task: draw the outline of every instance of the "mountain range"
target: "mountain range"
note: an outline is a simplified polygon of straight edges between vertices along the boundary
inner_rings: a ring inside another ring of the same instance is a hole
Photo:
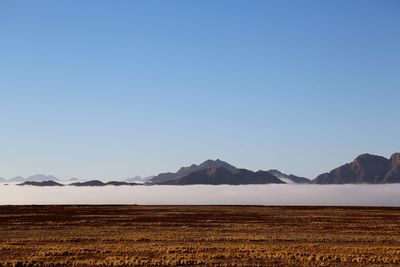
[[[260,171],[254,172],[244,169],[239,169],[234,172],[232,172],[222,167],[216,168],[208,168],[199,170],[191,173],[185,176],[179,178],[166,181],[157,184],[174,185],[183,185],[206,184],[214,185],[225,184],[235,185],[246,184],[269,184],[273,183],[278,184],[282,184],[286,183],[276,177],[264,171]]]
[[[213,184],[211,185],[224,184],[238,185],[241,184],[268,184],[272,183],[281,184],[287,183],[274,174],[278,174],[292,183],[311,183],[307,178],[299,177],[292,175],[287,175],[275,170],[267,171],[258,171],[256,172],[245,169],[239,169],[219,159],[216,160],[208,160],[198,165],[194,164],[190,166],[181,168],[176,172],[162,173],[154,177],[145,184],[172,185],[182,185],[205,184]]]
[[[22,183],[18,184],[19,185],[23,186],[27,185],[38,186],[97,186],[104,186],[111,185],[115,186],[128,185],[132,186],[135,185],[139,185],[139,184],[120,181],[114,181],[104,182],[97,180],[92,180],[83,182],[79,182],[71,183],[66,185],[52,180],[47,180],[49,181],[39,181],[41,182],[35,181],[26,181]]]
[[[42,182],[51,180],[54,181],[58,181],[58,178],[54,177],[56,176],[40,174],[35,174],[37,175],[33,175],[26,178],[19,176],[10,178],[8,181],[9,182],[27,182],[25,181],[34,182]],[[5,180],[4,182],[6,182]]]
[[[273,169],[266,171],[253,171],[236,167],[219,159],[215,160],[208,160],[198,165],[194,164],[186,167],[182,167],[175,172],[161,173],[157,175],[144,178],[138,176],[120,181],[103,182],[98,180],[84,181],[74,178],[69,179],[70,185],[79,186],[131,185],[183,185],[206,184],[214,185],[223,184],[237,185],[244,184],[334,184],[371,184],[400,183],[400,153],[395,153],[388,159],[384,157],[370,154],[362,154],[357,157],[351,162],[338,167],[326,173],[319,175],[312,181],[307,178],[283,173],[278,170]],[[38,174],[26,178],[20,177],[14,177],[8,180],[10,182],[17,182],[23,185],[64,185],[60,183],[49,183],[49,181],[58,182],[57,178],[51,175],[46,175]],[[7,180],[0,178],[1,183],[7,182]]]
[[[140,184],[120,181],[114,181],[104,182],[97,180],[92,180],[88,181],[82,182],[77,182],[69,184],[69,185],[76,186],[104,186],[111,185],[115,186],[128,185],[138,185]]]

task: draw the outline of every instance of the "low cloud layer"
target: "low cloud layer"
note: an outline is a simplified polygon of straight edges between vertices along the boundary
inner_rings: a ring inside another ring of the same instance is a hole
[[[246,205],[328,205],[351,206],[400,206],[400,184],[372,185],[252,185],[234,186],[224,185],[214,186],[206,185],[184,186],[125,186],[117,187],[113,186],[99,187],[42,187],[7,185],[0,185],[0,205],[43,204],[149,204],[153,205],[184,204],[227,205],[231,204]]]

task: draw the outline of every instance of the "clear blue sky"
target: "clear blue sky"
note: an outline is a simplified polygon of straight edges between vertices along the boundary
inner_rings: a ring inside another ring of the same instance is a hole
[[[272,168],[312,178],[365,152],[389,156],[400,149],[400,1],[348,1],[122,1],[9,1],[0,1],[0,177],[25,176],[37,173],[53,174],[62,178],[124,178],[136,175],[150,175],[206,160],[219,158],[238,166],[255,170]]]

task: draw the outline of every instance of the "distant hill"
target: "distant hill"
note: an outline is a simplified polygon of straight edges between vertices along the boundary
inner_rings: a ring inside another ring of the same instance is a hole
[[[69,184],[71,186],[105,186],[109,185],[116,186],[128,185],[131,186],[136,185],[140,185],[135,183],[131,183],[120,181],[110,181],[105,183],[101,181],[97,180],[90,180],[92,181],[81,182],[77,182]]]
[[[110,181],[104,184],[107,185],[120,186],[129,185],[127,186],[141,185],[138,183],[128,182],[120,181]]]
[[[103,186],[106,184],[101,181],[97,180],[89,180],[91,181],[79,182],[75,182],[68,185],[75,186]]]
[[[5,179],[0,177],[0,183],[3,183],[8,181]]]
[[[17,185],[25,186],[24,185],[41,186],[62,186],[64,185],[51,180],[48,181],[43,181],[39,182],[35,181],[26,181],[20,184]]]
[[[183,185],[206,184],[214,185],[227,184],[232,185],[255,184],[268,184],[272,183],[281,184],[285,184],[276,177],[264,171],[253,172],[245,169],[238,169],[237,171],[233,172],[223,167],[218,168],[212,168],[202,169],[191,173],[185,176],[159,183],[159,184],[172,185]]]
[[[400,183],[400,153],[394,153],[390,159],[380,156],[368,154],[363,154],[359,156],[351,162],[334,169],[328,173],[321,174],[313,180],[313,183],[320,184],[336,184],[367,183],[371,184],[392,183]]]
[[[58,181],[58,178],[54,177],[56,176],[40,174],[37,174],[26,178],[25,181],[34,181],[38,182],[49,181]]]
[[[36,174],[37,175],[33,175],[26,178],[19,176],[10,178],[8,181],[9,182],[17,182],[21,183],[27,181],[37,182],[52,181],[58,181],[58,179],[54,176],[50,175]]]
[[[312,182],[308,178],[296,176],[291,174],[289,175],[283,173],[277,170],[273,169],[268,171],[267,172],[273,175],[282,181],[288,184],[309,184]]]

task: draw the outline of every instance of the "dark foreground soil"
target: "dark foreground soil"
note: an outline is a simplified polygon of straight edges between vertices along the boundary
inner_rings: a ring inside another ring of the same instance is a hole
[[[160,265],[263,266],[400,266],[400,209],[392,208],[283,207],[241,206],[0,206],[0,266],[117,266]]]

